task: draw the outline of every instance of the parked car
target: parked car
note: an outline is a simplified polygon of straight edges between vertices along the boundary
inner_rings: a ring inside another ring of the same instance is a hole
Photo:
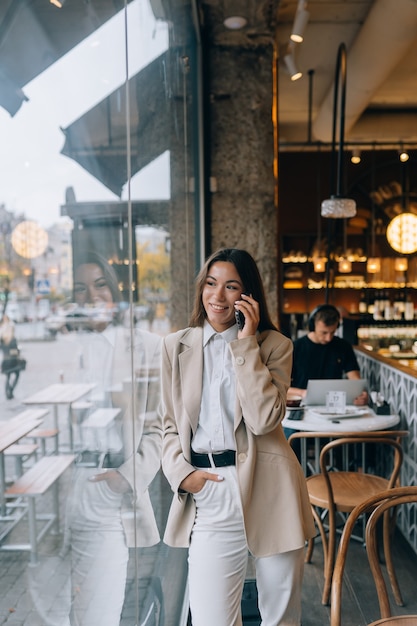
[[[49,316],[45,319],[45,328],[51,335],[55,336],[59,332],[67,332],[81,330],[94,330],[102,325],[106,325],[112,322],[117,312],[113,308],[99,307],[92,307],[86,308],[75,305],[70,305],[69,308],[60,311],[53,315]]]

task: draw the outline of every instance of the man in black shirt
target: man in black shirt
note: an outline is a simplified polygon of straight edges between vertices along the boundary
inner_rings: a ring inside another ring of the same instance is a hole
[[[308,379],[337,379],[345,376],[350,379],[361,379],[359,366],[351,344],[344,339],[335,335],[340,323],[340,315],[338,309],[332,305],[324,304],[312,310],[309,319],[309,330],[308,334],[298,339],[294,343],[293,363],[291,381],[291,386],[287,392],[305,398]],[[368,395],[365,390],[354,400],[354,404],[359,406],[368,405]],[[298,441],[293,444],[294,451],[300,459],[300,445]],[[284,433],[287,439],[296,431],[290,428],[284,428]]]
[[[294,344],[293,364],[291,386],[288,392],[305,397],[308,379],[336,379],[345,376],[350,379],[361,379],[359,367],[352,345],[335,334],[340,323],[340,313],[334,305],[321,305],[312,312],[309,319],[309,331],[307,335],[296,340]],[[368,401],[368,395],[366,391],[355,399],[354,404],[359,405],[366,405]]]

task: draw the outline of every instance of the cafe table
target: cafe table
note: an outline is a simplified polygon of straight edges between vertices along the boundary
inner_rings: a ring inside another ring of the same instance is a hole
[[[4,494],[6,487],[5,464],[4,453],[6,449],[15,444],[21,439],[27,435],[41,424],[45,415],[48,411],[44,409],[40,409],[36,411],[24,412],[9,419],[0,422],[0,519],[6,516],[6,502]]]
[[[325,415],[325,407],[315,407],[311,406],[298,409],[302,413],[297,413],[297,409],[288,409],[282,423],[282,427],[298,431],[303,431],[323,433],[323,437],[333,438],[345,433],[363,433],[381,430],[387,430],[399,424],[400,418],[398,414],[384,415],[377,414],[368,406],[347,407],[345,415]],[[314,463],[312,467],[314,472],[318,472],[320,451],[320,436],[314,439]],[[301,463],[305,473],[307,469],[307,439],[300,439],[301,447]],[[302,419],[294,419],[300,416]]]
[[[59,413],[59,406],[65,405],[69,405],[69,414],[68,419],[70,450],[73,451],[72,412],[72,404],[89,394],[96,385],[84,383],[57,383],[48,386],[25,399],[23,402],[26,405],[49,405],[53,407],[54,426],[59,432],[59,425],[58,421]]]

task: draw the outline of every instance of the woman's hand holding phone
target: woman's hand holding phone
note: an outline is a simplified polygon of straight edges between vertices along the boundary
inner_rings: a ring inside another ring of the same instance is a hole
[[[248,336],[255,335],[260,321],[259,308],[258,302],[253,299],[252,296],[242,293],[241,295],[241,299],[235,302],[235,314],[238,327],[238,338],[242,338]]]

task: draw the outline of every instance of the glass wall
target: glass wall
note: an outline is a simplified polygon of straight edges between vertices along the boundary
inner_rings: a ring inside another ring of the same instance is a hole
[[[202,147],[199,143],[198,37],[191,4],[149,0],[9,0],[0,6],[0,271],[2,375],[0,394],[0,588],[0,624],[13,612],[14,623],[93,626],[144,625],[180,626],[186,615],[186,551],[170,549],[161,541],[172,493],[160,469],[161,426],[158,414],[160,345],[163,335],[187,324],[192,299],[193,281],[202,252],[200,177]],[[58,509],[53,497],[57,485]]]

